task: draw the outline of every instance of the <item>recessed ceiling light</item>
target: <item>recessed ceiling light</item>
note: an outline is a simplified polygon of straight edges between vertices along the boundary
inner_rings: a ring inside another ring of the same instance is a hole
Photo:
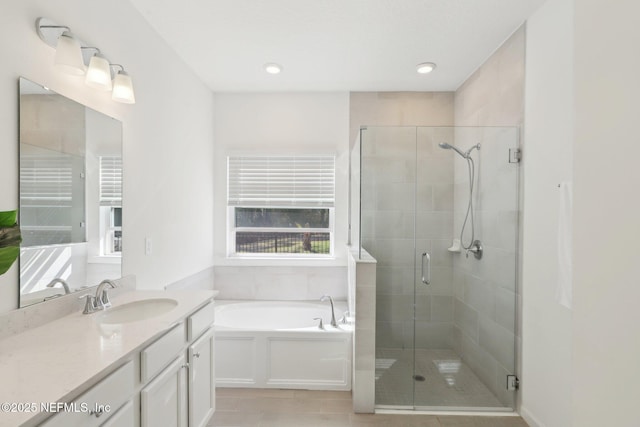
[[[274,63],[268,63],[264,65],[264,69],[267,73],[272,74],[278,74],[282,71],[282,67],[278,64]]]
[[[436,68],[436,63],[426,62],[425,63],[421,63],[416,66],[416,69],[419,74],[427,74],[431,72]]]

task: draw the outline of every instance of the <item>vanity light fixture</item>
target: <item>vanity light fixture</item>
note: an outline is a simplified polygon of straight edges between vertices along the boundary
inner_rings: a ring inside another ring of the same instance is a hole
[[[416,71],[420,74],[426,74],[430,73],[436,68],[436,64],[431,62],[424,62],[426,63],[421,63],[416,66]]]
[[[279,74],[282,70],[282,66],[276,63],[267,63],[264,65],[264,69],[267,73],[272,74]]]
[[[60,35],[57,40],[55,59],[54,61],[57,66],[69,74],[78,75],[83,75],[86,69],[82,55],[80,42],[77,39],[71,32],[67,30]]]
[[[78,75],[85,75],[85,82],[88,86],[105,91],[112,91],[112,99],[117,102],[135,104],[135,97],[131,78],[120,64],[110,64],[97,47],[85,47],[82,42],[72,34],[69,27],[57,24],[50,20],[41,17],[36,20],[36,31],[41,40],[56,50],[55,57],[55,65],[71,74]],[[90,56],[85,56],[82,52],[91,49],[97,51]],[[118,66],[121,70],[114,74],[112,68]]]
[[[105,91],[109,91],[113,89],[110,64],[108,60],[100,53],[99,49],[95,48],[98,51],[91,57],[85,78],[85,82],[88,86]]]
[[[120,64],[113,64],[110,66],[122,68],[117,73],[114,78],[113,83],[112,99],[118,102],[130,104],[135,104],[135,95],[133,89],[132,79],[125,70]]]

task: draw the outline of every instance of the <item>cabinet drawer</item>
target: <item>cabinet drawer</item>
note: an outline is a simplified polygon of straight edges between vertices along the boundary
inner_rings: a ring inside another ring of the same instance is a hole
[[[183,348],[185,344],[185,331],[184,324],[180,323],[156,341],[141,352],[141,379],[143,383],[146,383],[170,363]]]
[[[133,362],[129,362],[108,376],[72,402],[71,408],[77,408],[70,412],[61,412],[43,423],[42,426],[51,427],[91,427],[98,426],[103,423],[111,414],[115,410],[131,399],[135,386],[135,378]],[[109,410],[97,415],[91,412],[94,408],[102,406],[105,409],[108,404]]]
[[[214,323],[214,304],[215,303],[211,302],[188,318],[188,340],[191,341],[198,337]]]
[[[135,427],[135,414],[133,408],[133,404],[130,400],[125,406],[121,408],[104,423],[100,427]]]

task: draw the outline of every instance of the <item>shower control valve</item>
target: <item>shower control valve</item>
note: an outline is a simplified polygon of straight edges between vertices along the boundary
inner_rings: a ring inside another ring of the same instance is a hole
[[[482,258],[483,252],[483,248],[481,243],[480,240],[475,240],[472,244],[466,251],[466,256],[468,259],[470,251],[472,253],[473,253],[475,258],[479,260]]]

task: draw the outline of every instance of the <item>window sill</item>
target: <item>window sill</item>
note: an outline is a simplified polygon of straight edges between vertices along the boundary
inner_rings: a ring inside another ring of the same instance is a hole
[[[310,258],[306,257],[244,257],[228,256],[216,259],[213,263],[217,266],[237,266],[292,267],[324,267],[347,266],[346,260],[341,257],[330,256]]]

